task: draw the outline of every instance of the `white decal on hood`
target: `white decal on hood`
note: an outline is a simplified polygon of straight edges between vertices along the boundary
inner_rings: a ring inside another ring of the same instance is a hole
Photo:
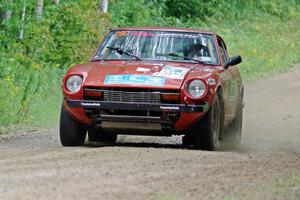
[[[201,70],[205,72],[211,72],[215,70],[210,68],[209,68],[205,68]]]
[[[152,75],[157,76],[159,76],[169,78],[179,79],[183,79],[188,71],[189,71],[189,69],[180,67],[175,67],[167,65],[159,72],[157,72]]]
[[[151,69],[147,68],[138,67],[136,70],[136,71],[141,72],[149,72],[150,70]]]

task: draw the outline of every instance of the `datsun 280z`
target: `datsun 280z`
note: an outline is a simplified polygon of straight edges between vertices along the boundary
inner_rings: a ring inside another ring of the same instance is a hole
[[[241,141],[243,108],[243,96],[244,90],[241,77],[237,65],[242,62],[241,56],[229,57],[224,40],[219,36],[212,32],[190,29],[145,27],[147,28],[121,28],[110,31],[103,40],[88,63],[72,66],[64,77],[62,85],[63,100],[60,123],[60,138],[63,146],[82,146],[88,133],[88,140],[109,143],[115,143],[118,134],[162,136],[182,135],[183,145],[190,146],[197,149],[216,150],[221,147],[223,141],[229,141],[233,147],[238,147]]]

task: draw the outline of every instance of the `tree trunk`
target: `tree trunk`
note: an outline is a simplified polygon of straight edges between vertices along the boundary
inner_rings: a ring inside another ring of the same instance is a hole
[[[18,39],[22,41],[24,38],[24,27],[26,12],[26,4],[27,4],[26,0],[23,0],[23,4],[21,18],[21,23],[19,35]]]
[[[53,0],[53,2],[57,5],[59,5],[60,1],[61,0]]]
[[[99,5],[100,11],[104,12],[102,13],[107,13],[108,5],[108,0],[100,0]]]
[[[43,12],[43,8],[44,0],[37,0],[36,13],[36,15],[37,19],[41,19]]]
[[[3,16],[3,20],[6,21],[10,20],[12,16],[12,12],[11,8],[10,8],[4,12]],[[14,0],[7,0],[7,4],[10,6],[12,5],[13,1]]]

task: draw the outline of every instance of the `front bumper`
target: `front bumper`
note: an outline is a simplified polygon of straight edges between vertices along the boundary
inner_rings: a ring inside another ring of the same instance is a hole
[[[158,104],[142,103],[120,102],[95,101],[89,100],[67,100],[67,102],[70,107],[77,108],[98,109],[109,109],[130,110],[137,110],[158,111],[164,111],[181,112],[185,112],[189,113],[196,112],[204,112],[208,111],[209,107],[208,103],[205,103],[200,105],[196,105],[174,104]]]

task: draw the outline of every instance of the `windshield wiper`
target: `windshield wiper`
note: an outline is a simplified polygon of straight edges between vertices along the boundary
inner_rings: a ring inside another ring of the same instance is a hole
[[[126,51],[120,48],[113,47],[109,46],[106,47],[106,48],[117,51],[118,54],[123,55],[124,54],[132,57],[139,61],[143,60],[137,56]]]
[[[189,60],[194,61],[201,64],[207,64],[204,62],[199,60],[184,56],[179,55],[173,52],[168,54],[170,56],[176,57],[183,58],[186,60]]]

